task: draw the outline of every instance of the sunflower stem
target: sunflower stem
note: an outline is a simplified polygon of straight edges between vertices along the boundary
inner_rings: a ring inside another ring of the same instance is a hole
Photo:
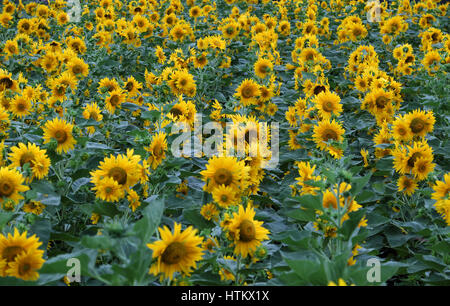
[[[236,271],[235,280],[235,284],[237,287],[240,283],[239,281],[239,277],[240,265],[241,257],[239,254],[237,257],[237,264]]]

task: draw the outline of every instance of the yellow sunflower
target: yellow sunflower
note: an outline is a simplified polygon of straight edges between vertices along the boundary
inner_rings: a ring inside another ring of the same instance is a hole
[[[240,255],[245,259],[248,255],[252,255],[261,244],[261,241],[269,239],[268,235],[270,232],[262,226],[263,222],[254,220],[255,213],[254,208],[248,207],[244,210],[243,206],[240,204],[238,213],[233,213],[233,217],[229,225],[225,228],[228,232],[228,236],[233,241],[235,246],[233,254]]]
[[[152,169],[156,169],[158,165],[162,163],[162,160],[166,158],[166,152],[168,147],[166,138],[166,134],[163,132],[159,132],[159,133],[153,136],[152,141],[149,147],[145,148],[151,154],[147,162],[151,165]]]
[[[39,273],[37,272],[42,266],[45,261],[42,257],[44,252],[40,250],[37,251],[31,250],[18,254],[13,262],[9,263],[9,267],[6,271],[7,275],[22,279],[28,281],[36,281],[39,277]]]
[[[34,177],[41,179],[47,175],[49,171],[50,164],[50,160],[46,154],[46,150],[41,149],[36,145],[32,143],[24,144],[19,142],[18,146],[11,147],[11,153],[9,154],[9,158],[11,162],[11,166],[16,167],[23,167],[27,163],[29,163]]]
[[[28,252],[33,252],[34,254],[38,254],[43,255],[43,251],[38,249],[42,244],[39,239],[35,234],[32,236],[27,238],[27,231],[20,234],[17,228],[14,228],[14,234],[8,233],[7,237],[1,234],[0,235],[0,260],[2,260],[6,263],[2,269],[0,269],[0,276],[4,277],[8,275],[7,271],[11,264],[15,262],[19,255],[24,254]]]
[[[105,106],[108,111],[113,115],[116,109],[116,108],[120,108],[121,104],[125,101],[125,96],[121,89],[117,89],[110,92],[109,91],[109,95],[105,100]]]
[[[236,90],[235,96],[239,98],[243,105],[243,106],[254,105],[257,103],[256,97],[260,95],[260,86],[254,81],[249,79],[245,79]]]
[[[410,125],[404,116],[399,116],[394,120],[392,134],[395,140],[400,141],[404,141],[406,142],[411,140],[413,136],[413,134],[410,128]]]
[[[227,208],[232,205],[236,205],[239,199],[238,198],[235,191],[234,191],[232,187],[223,185],[221,185],[213,189],[212,193],[213,199],[219,206],[223,208]]]
[[[426,53],[426,54],[422,61],[423,66],[427,69],[430,74],[439,70],[439,65],[441,61],[441,57],[438,51],[433,50]]]
[[[120,184],[112,177],[105,177],[100,180],[95,181],[95,185],[92,190],[96,191],[96,197],[108,202],[116,202],[124,197],[124,190]]]
[[[432,131],[434,126],[435,120],[432,110],[426,112],[419,110],[414,110],[413,112],[406,115],[405,119],[413,135],[423,137],[428,133]]]
[[[87,77],[89,73],[89,66],[82,59],[75,57],[69,61],[68,66],[69,72],[74,76],[78,77],[84,76],[82,77]]]
[[[146,245],[153,251],[152,258],[157,260],[150,268],[149,273],[154,275],[163,274],[161,278],[165,277],[172,280],[175,272],[181,272],[186,275],[190,275],[192,268],[196,268],[196,262],[202,259],[203,254],[203,250],[201,246],[203,238],[196,235],[198,231],[191,226],[181,232],[181,225],[175,222],[173,232],[170,231],[166,226],[158,229],[160,234],[161,240]]]
[[[262,79],[263,79],[271,72],[273,68],[273,64],[270,60],[263,58],[259,58],[254,65],[254,69],[255,75],[256,75]]]
[[[241,187],[241,190],[246,189],[248,182],[248,175],[249,167],[245,166],[244,161],[239,161],[234,157],[221,157],[213,156],[208,162],[206,169],[200,172],[206,184],[204,188],[207,192],[211,192],[214,188],[223,185],[228,186],[237,192]]]
[[[326,190],[323,194],[323,197],[322,204],[324,208],[330,208],[330,206],[334,208],[335,209],[337,209],[337,201],[336,197],[330,190]]]
[[[394,169],[401,174],[410,173],[414,167],[416,162],[420,158],[424,158],[431,161],[433,160],[433,156],[432,149],[425,141],[415,141],[412,146],[398,147],[391,152],[394,157]]]
[[[339,116],[343,109],[340,103],[340,98],[337,94],[330,92],[326,91],[322,92],[315,96],[314,100],[320,116],[324,119],[330,119],[332,114]]]
[[[83,117],[87,120],[92,119],[98,121],[102,121],[103,117],[103,116],[101,113],[101,111],[98,105],[94,102],[95,103],[87,104],[85,107],[83,113]]]
[[[133,186],[139,181],[141,173],[140,172],[139,163],[140,157],[133,155],[128,156],[123,154],[119,154],[118,156],[111,156],[104,159],[104,161],[100,162],[99,169],[91,172],[92,181],[95,185],[99,186],[103,185],[114,186],[109,180],[104,181],[105,178],[111,178],[117,183],[120,188],[124,189],[128,189]]]
[[[65,153],[73,149],[76,143],[76,141],[72,134],[73,124],[67,123],[64,119],[54,118],[54,119],[46,122],[44,128],[43,127],[44,133],[43,137],[44,139],[44,143],[49,143],[54,138],[57,142],[57,146],[56,151],[60,154],[63,150]]]
[[[209,220],[217,221],[218,219],[219,211],[214,203],[209,203],[204,205],[203,205],[200,211],[200,213],[206,220],[211,221]]]
[[[140,89],[142,89],[143,85],[139,82],[132,76],[130,76],[125,83],[124,89],[128,92],[128,96],[130,97],[134,97],[137,95],[138,95]]]
[[[321,120],[314,128],[313,139],[317,146],[321,150],[325,150],[330,146],[325,143],[331,140],[339,142],[343,140],[342,136],[345,132],[340,123],[339,123],[334,120],[331,121],[327,120]]]
[[[10,105],[10,111],[17,117],[21,118],[27,116],[31,111],[32,105],[31,100],[26,98],[22,96],[16,96],[12,101]]]
[[[417,184],[415,180],[406,176],[401,176],[398,180],[397,184],[399,193],[400,191],[402,192],[408,196],[412,195],[415,191],[417,188]]]
[[[98,93],[101,94],[107,91],[111,92],[115,90],[120,89],[120,86],[116,79],[102,78],[104,79],[100,80],[98,87]]]
[[[22,208],[24,212],[32,213],[38,215],[39,215],[42,213],[46,206],[43,204],[37,201],[29,201],[28,203],[24,204],[24,206]]]
[[[428,174],[434,170],[435,165],[436,164],[432,163],[432,159],[424,157],[420,157],[414,162],[414,166],[412,169],[412,173],[415,177],[419,181],[423,180],[427,178]]]
[[[450,173],[448,173],[444,175],[444,180],[442,181],[436,181],[434,186],[433,187],[434,192],[432,195],[432,199],[436,200],[437,201],[446,198],[450,195]]]
[[[29,190],[29,186],[23,185],[24,179],[21,173],[14,169],[10,169],[6,167],[0,167],[0,203],[2,203],[6,200],[9,199],[17,203],[18,203],[20,199],[23,199],[23,196],[18,193],[23,192]]]

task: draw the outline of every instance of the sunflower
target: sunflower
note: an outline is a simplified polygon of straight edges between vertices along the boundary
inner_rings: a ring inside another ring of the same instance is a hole
[[[330,208],[330,206],[334,208],[335,209],[337,209],[337,202],[336,197],[330,190],[326,190],[323,194],[323,197],[322,204],[324,208]]]
[[[205,52],[203,52],[199,55],[194,57],[193,61],[194,63],[194,67],[197,68],[203,68],[208,64],[207,53]]]
[[[87,49],[85,43],[82,39],[78,37],[74,38],[72,37],[68,37],[66,43],[71,50],[78,54],[83,54],[85,53]]]
[[[148,27],[149,23],[148,19],[143,16],[138,14],[134,16],[133,21],[134,24],[138,30],[138,31],[142,33],[146,31]]]
[[[144,149],[146,149],[151,154],[148,161],[152,168],[152,169],[156,169],[158,165],[162,163],[162,160],[166,158],[165,152],[166,152],[168,147],[167,145],[166,134],[163,132],[159,132],[159,133],[153,136],[152,141],[149,147]]]
[[[24,204],[24,206],[22,208],[24,212],[32,213],[36,215],[40,215],[42,213],[46,206],[40,202],[36,201],[29,201],[28,203]]]
[[[156,46],[155,51],[155,55],[158,59],[158,63],[162,64],[166,61],[166,57],[164,53],[164,51],[161,46]]]
[[[6,167],[0,167],[0,203],[3,203],[6,199],[10,199],[16,203],[18,203],[20,199],[23,199],[23,196],[18,193],[23,192],[30,189],[27,185],[22,185],[25,180],[21,173],[14,169],[10,169]]]
[[[195,19],[201,16],[202,12],[201,8],[198,6],[192,6],[194,7],[190,8],[189,13],[190,17],[191,17]]]
[[[337,94],[326,91],[327,92],[322,92],[315,96],[314,100],[320,116],[324,119],[330,119],[331,115],[333,114],[337,116],[339,116],[342,111],[342,106],[340,103],[340,98]]]
[[[249,79],[245,79],[236,90],[235,96],[239,98],[243,105],[243,106],[247,106],[251,104],[255,105],[257,101],[256,102],[256,97],[260,95],[260,91],[259,86],[254,80]]]
[[[44,133],[43,137],[44,139],[44,144],[49,142],[53,139],[57,140],[57,146],[56,150],[59,154],[63,151],[66,153],[74,148],[76,141],[72,134],[73,124],[67,123],[64,119],[54,118],[54,119],[46,122],[44,128],[43,127]]]
[[[138,96],[139,90],[143,87],[141,83],[136,80],[133,76],[130,76],[125,83],[124,89],[128,92],[128,96],[131,97],[135,97],[137,94]]]
[[[130,188],[136,184],[139,180],[140,176],[140,172],[139,165],[140,157],[136,155],[128,154],[129,155],[120,154],[117,156],[112,155],[104,159],[104,161],[100,162],[99,169],[91,172],[91,178],[92,182],[96,185],[104,185],[113,186],[112,182],[108,181],[104,182],[102,181],[106,178],[111,178],[117,183],[119,187],[125,190]]]
[[[432,199],[438,201],[442,199],[448,198],[450,194],[450,173],[448,173],[444,175],[444,180],[442,181],[436,181],[434,186],[433,187],[434,193],[432,193]]]
[[[439,64],[441,61],[441,57],[438,51],[433,50],[426,53],[426,54],[422,61],[423,66],[427,69],[430,74],[439,70]]]
[[[31,34],[32,30],[33,31],[34,24],[31,19],[27,19],[23,18],[25,19],[20,19],[17,25],[18,32],[20,33]]]
[[[230,186],[220,185],[212,190],[212,193],[213,199],[219,206],[223,208],[227,208],[230,206],[238,204],[237,201],[238,203],[239,198],[234,190]]]
[[[68,62],[68,69],[71,74],[79,78],[82,76],[87,77],[89,73],[89,66],[81,59],[77,57],[75,57]]]
[[[235,246],[233,254],[240,255],[245,259],[248,255],[252,255],[261,244],[261,241],[269,239],[268,235],[270,232],[262,226],[263,222],[254,220],[255,213],[254,208],[248,207],[244,210],[243,206],[239,205],[239,213],[233,213],[233,217],[229,225],[224,229],[228,231],[228,237],[233,241]]]
[[[112,92],[112,91],[120,89],[120,86],[116,79],[103,78],[99,83],[98,88],[98,92],[99,94],[103,94],[105,91]]]
[[[67,13],[63,11],[61,12],[59,12],[56,18],[57,20],[58,25],[63,25],[67,23],[68,21],[69,23],[69,17]]]
[[[263,79],[272,71],[273,67],[273,63],[268,59],[262,58],[261,57],[255,62],[254,67],[254,69],[255,75]]]
[[[7,275],[22,279],[28,281],[36,281],[39,277],[39,273],[37,272],[42,266],[45,261],[42,257],[44,251],[27,251],[29,252],[24,252],[16,256],[14,262],[9,263],[9,267],[6,271]]]
[[[399,193],[400,191],[402,192],[408,196],[412,195],[415,191],[417,188],[417,184],[415,180],[410,178],[406,176],[401,176],[398,180],[397,184]]]
[[[414,110],[413,112],[406,115],[405,119],[413,135],[423,137],[428,133],[432,132],[435,120],[432,110],[426,112],[419,110]]]
[[[11,73],[6,73],[8,72],[0,68],[0,92],[4,91],[7,89],[11,90],[12,91],[16,91],[18,87],[17,81],[13,80],[11,76]]]
[[[296,131],[298,132],[292,130],[288,130],[289,135],[289,139],[288,143],[290,150],[296,150],[302,148],[302,147],[298,141],[297,139],[297,135],[301,132],[300,131]]]
[[[394,157],[394,169],[401,174],[410,173],[414,167],[416,162],[420,158],[424,158],[427,160],[433,160],[433,156],[432,149],[425,141],[415,141],[412,146],[398,147],[391,152]]]
[[[109,91],[109,95],[105,100],[105,106],[108,111],[112,114],[114,114],[116,109],[116,108],[120,108],[121,104],[125,101],[126,98],[124,93],[123,93],[121,89],[117,89],[110,92]]]
[[[12,167],[22,167],[27,163],[30,165],[34,177],[40,179],[48,175],[50,164],[50,160],[46,154],[46,150],[42,150],[36,145],[32,143],[24,144],[19,142],[18,146],[11,147],[11,153],[9,154],[9,158],[11,162]]]
[[[203,205],[200,211],[200,213],[205,219],[209,221],[212,220],[217,221],[218,219],[219,211],[214,203],[209,203],[204,205]]]
[[[32,105],[31,100],[26,98],[22,96],[16,96],[12,101],[10,106],[10,111],[17,117],[21,118],[27,116],[31,111]]]
[[[239,24],[233,21],[224,25],[219,28],[222,32],[223,37],[227,39],[232,39],[236,37],[239,33]]]
[[[285,117],[291,127],[296,127],[298,124],[297,120],[297,115],[296,108],[292,106],[290,106],[289,108],[288,106],[288,111],[285,112]]]
[[[215,252],[214,248],[218,248],[220,246],[219,243],[215,237],[208,237],[207,240],[202,243],[202,247],[205,251],[214,252]]]
[[[112,177],[105,177],[100,180],[95,180],[95,186],[91,189],[96,191],[96,197],[108,202],[116,202],[124,197],[124,190],[120,184]]]
[[[170,35],[173,41],[178,41],[182,42],[187,34],[186,28],[185,28],[184,24],[180,22],[173,27],[170,32]]]
[[[369,89],[369,85],[370,85],[366,77],[359,75],[358,75],[355,80],[355,88],[361,92],[365,92]]]
[[[413,136],[413,134],[408,123],[408,122],[404,116],[399,116],[394,120],[393,125],[393,129],[392,134],[395,140],[398,141],[404,141],[406,142],[411,140]]]
[[[5,54],[6,52],[7,56],[10,56],[15,55],[19,53],[19,49],[18,44],[16,40],[7,40],[5,44],[3,50]]]
[[[94,119],[92,120],[98,121],[102,121],[103,117],[103,116],[101,113],[101,111],[98,105],[94,102],[95,103],[87,104],[85,107],[83,113],[83,117],[87,120]]]
[[[56,79],[55,78],[52,82],[51,80],[52,99],[60,101],[62,101],[66,100],[66,93],[68,86],[61,83],[60,80]]]
[[[0,276],[4,277],[9,275],[8,270],[11,264],[15,262],[19,257],[21,255],[27,253],[32,253],[36,255],[40,255],[42,258],[43,251],[38,249],[42,244],[39,239],[35,234],[32,236],[27,238],[27,231],[20,234],[17,228],[14,228],[14,234],[9,233],[7,236],[0,234],[0,261],[4,260],[2,261],[5,263],[3,269],[0,269]]]
[[[339,142],[343,140],[342,136],[345,132],[340,123],[339,123],[334,120],[331,121],[327,120],[321,120],[314,128],[313,139],[317,146],[321,150],[325,150],[330,146],[325,143],[331,140]]]
[[[390,91],[386,91],[381,88],[376,88],[369,92],[366,96],[361,107],[362,109],[366,109],[375,116],[378,114],[382,113],[386,110],[392,107],[392,101],[395,95]]]
[[[424,157],[420,157],[414,162],[414,166],[412,169],[412,173],[415,177],[416,179],[420,181],[426,179],[426,178],[430,172],[432,172],[436,164],[432,163],[432,159]]]
[[[166,226],[158,229],[161,237],[161,240],[146,245],[153,251],[152,258],[157,260],[150,268],[149,273],[154,275],[163,274],[161,278],[165,277],[172,280],[175,272],[181,272],[186,275],[190,275],[192,268],[196,268],[196,262],[202,259],[203,254],[203,250],[200,245],[202,244],[203,238],[197,235],[197,230],[190,226],[182,232],[181,230],[181,225],[175,222],[173,232],[170,231]]]
[[[190,90],[189,89],[193,87],[195,83],[193,76],[186,70],[181,70],[176,73],[176,77],[175,84],[176,88],[182,92],[186,92]]]
[[[174,121],[184,121],[184,117],[186,113],[187,115],[187,106],[184,100],[183,99],[179,99],[179,102],[172,107],[168,114],[168,117]]]
[[[199,173],[202,175],[204,181],[206,181],[205,190],[210,192],[216,187],[223,185],[228,186],[236,191],[240,188],[242,190],[246,188],[247,184],[249,167],[245,166],[244,161],[239,161],[234,157],[221,157],[213,156],[208,162],[207,168]]]

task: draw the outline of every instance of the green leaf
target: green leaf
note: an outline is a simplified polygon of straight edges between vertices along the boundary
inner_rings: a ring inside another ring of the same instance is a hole
[[[210,221],[208,221],[199,213],[200,209],[195,207],[194,208],[186,209],[183,210],[183,216],[185,220],[189,222],[197,228],[201,229],[210,228],[214,227],[214,223]]]
[[[352,189],[351,187],[350,192],[353,196],[357,196],[367,184],[369,181],[372,175],[372,173],[369,173],[369,174],[363,177],[353,178],[352,181]]]
[[[315,196],[311,195],[307,194],[309,195],[297,196],[293,198],[298,201],[301,205],[302,207],[306,208],[317,209],[321,209],[322,207],[322,202],[319,196]]]
[[[2,231],[4,226],[13,218],[14,214],[15,213],[9,212],[0,212],[0,231]]]
[[[115,203],[99,203],[97,202],[93,204],[86,204],[81,206],[81,210],[85,212],[86,214],[91,215],[92,213],[96,213],[100,215],[107,216],[112,218],[116,215],[121,213],[120,212],[114,204]]]
[[[33,191],[37,192],[37,196],[34,200],[41,202],[42,204],[49,205],[57,206],[60,205],[61,199],[61,195],[58,194],[51,183],[47,181],[40,180],[34,182],[30,185]]]
[[[315,211],[311,209],[307,209],[297,208],[298,209],[288,210],[290,211],[283,213],[287,216],[296,220],[303,221],[315,221]]]
[[[165,199],[161,198],[155,199],[154,197],[150,197],[144,201],[150,204],[143,210],[143,218],[135,223],[133,230],[136,234],[141,240],[143,244],[148,243],[161,221],[161,220],[165,206]]]

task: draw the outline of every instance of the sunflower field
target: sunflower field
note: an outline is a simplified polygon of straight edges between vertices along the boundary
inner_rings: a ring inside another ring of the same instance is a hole
[[[450,128],[450,43],[448,1],[308,0],[61,0],[52,1],[2,0],[0,23],[0,285],[96,286],[101,285],[175,286],[188,285],[216,286],[383,285],[450,285]]]

